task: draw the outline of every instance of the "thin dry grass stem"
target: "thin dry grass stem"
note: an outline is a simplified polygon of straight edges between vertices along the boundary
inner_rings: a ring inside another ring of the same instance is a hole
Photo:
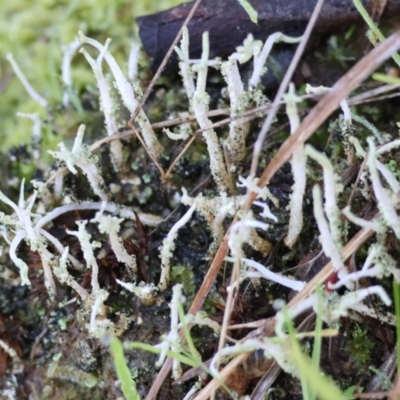
[[[341,100],[349,93],[394,52],[400,47],[400,31],[391,36],[362,59],[346,74],[333,87],[310,112],[294,134],[287,139],[265,170],[259,182],[259,186],[264,186],[287,160],[295,149],[307,139],[331,114],[339,105]],[[203,282],[190,308],[189,313],[196,314],[201,308],[228,251],[229,228],[218,250]],[[317,285],[326,280],[334,270],[330,262],[292,301],[292,306],[303,299],[315,289]],[[172,366],[172,359],[168,358],[160,371],[152,388],[159,387],[156,391],[150,391],[145,400],[153,400]],[[349,250],[355,251],[358,245],[374,234],[370,231],[363,229],[356,236],[343,250],[343,254]],[[233,369],[248,357],[250,353],[244,353],[233,360],[219,373],[222,378],[229,376]],[[214,389],[216,383],[213,379],[200,393],[195,400],[205,399],[207,397],[199,397],[203,392],[210,394]],[[252,194],[243,208],[248,210],[257,194]],[[264,332],[264,326],[258,330]],[[313,119],[317,119],[317,123],[313,123]],[[329,101],[336,101],[333,105]],[[238,220],[237,216],[232,224]],[[342,93],[342,98],[337,94]]]
[[[356,105],[368,102],[383,100],[384,99],[399,96],[400,93],[395,93],[391,95],[375,97],[378,94],[393,90],[400,87],[400,84],[392,84],[390,85],[384,85],[379,87],[352,97],[348,101],[348,105]],[[200,129],[194,132],[194,135],[198,135],[208,129],[213,128],[217,128],[226,125],[235,120],[247,117],[257,118],[259,113],[265,112],[270,109],[271,105],[267,104],[268,105],[259,106],[232,117],[227,118],[210,125],[210,128]],[[195,115],[190,115],[187,117],[182,117],[150,124],[153,129],[160,129],[196,121]],[[92,151],[104,144],[116,140],[126,139],[135,134],[133,130],[129,130],[109,136],[108,136],[93,143],[90,148]],[[206,115],[210,118],[230,114],[230,108],[210,110]],[[309,94],[300,96],[302,100],[313,99],[318,99],[320,96],[313,94]],[[280,101],[278,105],[284,105],[285,101]]]
[[[188,141],[178,155],[171,164],[165,174],[164,178],[167,179],[172,172],[178,162],[183,156],[196,139],[199,135],[200,132],[196,131]]]
[[[236,324],[228,326],[228,330],[247,329],[253,329],[261,327],[265,323],[266,319],[262,319],[257,321],[240,324]]]
[[[193,17],[195,12],[200,4],[201,0],[196,0],[191,10],[185,20],[174,40],[164,58],[147,88],[143,96],[136,109],[132,115],[127,125],[132,129],[134,121],[147,100],[155,84],[165,67],[173,52],[175,47],[178,43],[181,38],[184,29],[189,23]]]
[[[354,184],[350,195],[347,204],[347,206],[351,206],[352,201],[355,195],[356,191],[357,188],[361,178],[361,176],[365,169],[367,160],[368,159],[367,156],[366,156],[363,161],[359,169],[359,171],[356,180]]]
[[[396,93],[385,95],[373,97],[356,104],[365,104],[367,103],[381,101],[398,97],[400,96],[400,92],[396,92]]]
[[[306,266],[308,266],[308,270],[324,253],[322,249],[317,255],[310,260],[297,265],[294,267],[283,270],[282,273],[286,273],[290,271],[296,270],[302,268]]]
[[[134,122],[136,118],[139,114],[144,105],[148,98],[156,82],[164,69],[166,64],[171,56],[182,35],[184,29],[189,23],[193,17],[196,10],[200,4],[201,0],[196,0],[192,8],[178,33],[165,56],[162,62],[158,68],[155,74],[147,88],[136,109],[127,124],[136,135],[138,139],[144,147],[146,151],[160,172],[162,180],[164,180],[165,172],[155,158],[148,149],[137,130],[135,129]]]
[[[261,187],[265,186],[282,165],[290,158],[291,154],[313,134],[322,124],[339,106],[341,101],[356,88],[380,65],[391,56],[393,52],[400,48],[400,31],[398,31],[364,57],[341,78],[324,96],[310,112],[302,122],[294,134],[289,137],[283,144],[262,174],[257,185]],[[251,193],[245,206],[250,207],[257,194]]]
[[[219,372],[219,378],[217,381],[215,378],[211,380],[207,386],[203,388],[193,400],[207,400],[211,393],[218,389],[221,381],[225,381],[228,376],[240,365],[246,361],[252,353],[248,352],[249,353],[243,353],[237,356],[228,363],[224,369]],[[274,332],[275,322],[275,318],[268,318],[266,325],[262,329],[266,336],[271,336]],[[246,338],[252,335],[251,332]]]
[[[359,94],[354,96],[348,100],[348,104],[350,105],[361,104],[366,100],[371,101],[371,98],[373,98],[383,93],[384,93],[400,88],[400,84],[387,84],[370,90]]]
[[[374,22],[378,23],[383,12],[386,6],[387,0],[373,0],[371,1],[370,1],[368,6],[368,10]]]
[[[318,274],[311,279],[307,284],[302,291],[301,291],[288,303],[288,307],[292,308],[315,291],[318,286],[326,281],[334,271],[333,267],[332,262],[329,262]],[[371,237],[376,233],[369,229],[364,228],[359,231],[347,244],[342,250],[341,255],[342,260],[346,260],[354,253]],[[379,212],[375,217],[375,218],[379,216]]]
[[[218,273],[228,251],[228,247],[229,229],[215,256],[199,290],[196,295],[188,312],[188,313],[195,314],[200,311]],[[154,400],[159,390],[170,371],[173,361],[171,358],[167,358],[156,378],[145,400]],[[180,337],[183,337],[183,331],[180,332]]]
[[[154,123],[151,125],[153,129],[162,129],[164,128],[178,125],[196,121],[196,117],[194,115],[190,115],[186,117],[180,117],[169,120],[163,121],[156,123]],[[230,108],[226,108],[222,109],[212,110],[207,113],[207,117],[211,118],[212,117],[216,117],[224,115],[229,115],[230,113]]]
[[[267,111],[271,108],[269,104],[268,105],[257,107],[232,117],[227,118],[223,120],[217,122],[204,129],[199,129],[194,132],[192,136],[185,145],[179,154],[171,164],[166,173],[164,178],[167,179],[172,172],[180,158],[183,156],[192,144],[201,133],[209,129],[217,128],[226,125],[235,120],[240,119],[246,117],[250,120],[254,118],[257,118],[259,113]],[[315,98],[315,95],[306,95],[301,97],[304,99]],[[283,105],[286,103],[282,100],[278,105]]]
[[[264,374],[257,384],[250,396],[251,400],[264,400],[264,394],[269,390],[276,380],[281,372],[281,368],[277,362],[273,360],[268,369]],[[296,329],[297,332],[306,332],[310,329],[312,329],[310,325],[314,326],[314,314],[311,313],[303,319]]]
[[[140,134],[133,124],[132,123],[131,128],[140,142],[147,153],[159,171],[162,179],[164,179],[165,173],[163,169],[156,159],[154,155],[149,150]]]
[[[388,398],[388,400],[398,400],[400,397],[400,379],[399,372],[397,372],[397,374]]]
[[[49,329],[47,325],[47,321],[46,319],[46,324],[44,324],[44,328],[42,330],[39,334],[35,339],[31,349],[29,358],[30,362],[34,363],[36,355],[40,352],[39,348],[41,339],[45,336]]]
[[[48,178],[48,179],[45,183],[45,185],[49,185],[51,183],[56,180],[57,177],[61,175],[67,171],[67,169],[66,167],[62,167],[58,169]]]
[[[228,288],[228,294],[225,307],[222,326],[221,327],[221,331],[215,367],[217,369],[219,368],[221,351],[225,346],[228,328],[233,309],[234,303],[234,296],[238,294],[238,288],[240,277],[240,257],[236,257],[233,267],[231,277],[230,284]],[[215,393],[212,393],[212,399],[215,395]]]
[[[374,393],[354,393],[353,396],[354,399],[362,399],[373,400],[378,399],[376,400],[383,399],[387,399],[388,397],[389,392],[378,392]]]
[[[243,353],[231,360],[223,370],[219,372],[219,380],[212,379],[206,387],[201,390],[193,400],[205,400],[209,398],[212,394],[214,392],[220,387],[220,382],[225,381],[232,372],[234,370],[240,365],[245,362],[252,353]]]
[[[265,138],[273,122],[279,107],[279,104],[291,80],[293,75],[307,44],[312,31],[323,4],[323,0],[318,0],[306,29],[304,33],[301,41],[298,46],[291,62],[280,85],[277,93],[273,102],[269,113],[263,125],[255,143],[250,173],[250,177],[255,177],[259,159]]]
[[[290,309],[296,306],[301,301],[314,292],[319,285],[325,282],[334,271],[331,261],[306,285],[306,287],[296,295],[286,306]],[[363,228],[345,247],[341,252],[343,260],[348,258],[363,244],[374,234],[374,232]],[[274,334],[275,318],[270,318],[265,320],[263,325],[248,335],[243,340],[249,338],[270,336]],[[251,353],[244,353],[234,358],[220,373],[220,377],[226,379],[238,365],[246,360]],[[198,395],[194,400],[206,400],[210,394],[220,386],[219,380],[213,379]],[[241,360],[238,364],[237,360]]]
[[[263,173],[259,181],[259,186],[264,186],[287,160],[296,148],[308,139],[339,105],[341,100],[349,94],[355,88],[395,51],[400,47],[400,31],[398,31],[364,57],[336,83],[333,87],[310,112],[298,128],[296,132],[285,141]],[[198,312],[197,305],[202,304],[212,284],[208,279],[215,277],[228,250],[228,243],[229,229],[211,265],[205,280],[192,305],[190,312]],[[309,295],[333,273],[333,267],[330,261],[291,301],[287,306],[292,308]],[[361,229],[357,234],[342,250],[342,259],[347,259],[366,241],[375,233],[368,229]],[[232,360],[220,373],[220,377],[225,378],[232,372],[235,367],[248,358],[249,353],[244,353]],[[194,400],[204,400],[220,385],[214,378],[198,395]],[[270,331],[271,319],[267,327],[263,326],[251,333],[251,338],[260,335],[264,336]],[[248,211],[257,194],[252,193],[243,208]]]
[[[251,400],[261,400],[265,398],[264,396],[265,394],[273,384],[278,377],[281,371],[280,367],[275,361],[268,369],[264,375],[257,384],[251,395]]]
[[[270,104],[266,105],[257,107],[231,117],[222,120],[210,125],[209,127],[195,131],[193,135],[197,135],[207,130],[220,127],[226,125],[235,120],[248,117],[248,121],[258,117],[258,114],[268,111],[270,108]],[[189,115],[188,117],[178,118],[150,124],[153,129],[160,129],[164,128],[196,121],[195,115]],[[90,145],[92,150],[99,148],[103,144],[116,140],[126,139],[135,134],[132,129],[103,138]],[[213,110],[207,113],[207,117],[211,118],[223,115],[230,114],[230,108],[218,110]],[[303,100],[310,99],[316,99],[319,97],[311,93],[306,95],[300,96]],[[286,103],[282,100],[278,105],[283,105]],[[355,105],[359,103],[351,103]]]

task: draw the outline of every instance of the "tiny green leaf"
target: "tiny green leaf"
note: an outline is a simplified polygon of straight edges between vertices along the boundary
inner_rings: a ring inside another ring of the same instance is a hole
[[[400,84],[400,78],[390,76],[385,74],[379,73],[374,73],[371,77],[375,80],[389,84]]]
[[[112,355],[114,359],[114,363],[118,379],[121,383],[121,389],[126,399],[127,400],[140,400],[140,397],[136,389],[136,385],[132,377],[129,369],[125,361],[123,346],[119,339],[113,337],[110,342],[111,350]]]
[[[238,0],[238,1],[240,4],[245,10],[249,16],[252,22],[257,24],[258,22],[258,13],[248,1],[249,0]]]

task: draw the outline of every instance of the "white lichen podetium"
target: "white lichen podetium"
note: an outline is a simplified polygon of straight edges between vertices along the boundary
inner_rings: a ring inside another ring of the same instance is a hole
[[[321,191],[320,187],[316,184],[313,189],[314,215],[317,222],[318,227],[320,234],[319,240],[322,246],[324,252],[327,257],[331,258],[332,265],[334,269],[337,273],[339,278],[340,279],[348,273],[346,267],[345,267],[341,258],[340,253],[332,236],[327,222],[325,218],[322,204]],[[353,289],[353,285],[350,283],[346,286],[350,289]]]
[[[39,231],[33,223],[32,218],[37,219],[41,217],[33,213],[32,209],[36,199],[37,192],[34,193],[28,205],[25,204],[24,195],[24,179],[21,183],[20,196],[18,205],[8,198],[0,190],[0,200],[11,207],[15,212],[16,216],[10,216],[0,213],[0,223],[14,230],[15,235],[10,244],[9,254],[11,259],[20,270],[21,281],[22,285],[31,285],[28,276],[28,266],[23,260],[17,257],[16,252],[19,245],[25,238],[33,252],[38,252],[41,259],[44,272],[45,285],[51,299],[53,299],[55,294],[56,288],[51,269],[51,264],[53,260],[53,255],[46,249],[46,239],[41,235]]]
[[[341,100],[340,105],[343,113],[344,114],[340,116],[339,121],[341,127],[344,151],[346,155],[348,165],[354,165],[355,159],[354,149],[349,140],[355,130],[352,120],[352,116],[350,108],[348,102],[346,98]],[[306,94],[315,94],[322,95],[329,92],[330,88],[323,86],[314,87],[309,84],[306,84]]]
[[[265,71],[264,68],[266,61],[271,51],[274,44],[280,42],[291,44],[295,44],[301,41],[302,37],[292,37],[285,35],[281,32],[275,32],[268,37],[261,51],[254,54],[254,66],[253,73],[249,81],[249,91],[252,92],[259,86],[262,75]]]
[[[116,86],[121,96],[122,101],[125,107],[133,114],[139,104],[135,91],[132,85],[124,75],[114,58],[105,46],[101,45],[98,41],[87,37],[81,32],[79,32],[79,39],[82,44],[88,44],[96,48],[101,54],[101,59],[104,58],[108,65],[115,80]],[[136,119],[141,129],[142,134],[147,147],[154,157],[159,158],[163,152],[163,147],[159,142],[149,121],[145,112],[141,109]]]
[[[83,144],[83,137],[85,129],[85,125],[80,125],[73,147],[70,152],[63,142],[59,143],[60,151],[48,151],[49,154],[65,163],[70,172],[76,175],[77,171],[75,165],[81,169],[87,178],[95,194],[99,196],[102,201],[107,201],[108,197],[105,191],[105,184],[100,172],[99,166],[97,164],[97,156],[93,155],[88,146]]]
[[[105,300],[108,298],[109,294],[106,290],[100,288],[98,280],[99,269],[96,258],[94,254],[95,249],[101,247],[101,243],[91,240],[91,235],[87,232],[86,227],[87,221],[76,221],[78,227],[78,231],[71,231],[67,230],[68,234],[76,236],[80,243],[83,252],[83,256],[86,262],[86,267],[91,269],[91,284],[92,290],[91,294],[84,299],[86,302],[85,307],[91,309],[90,318],[90,322],[87,326],[89,332],[95,337],[100,337],[109,332],[112,328],[114,324],[106,318],[106,308],[104,305]],[[60,262],[60,268],[66,270]],[[82,294],[78,291],[81,295],[82,298]]]
[[[12,67],[14,72],[20,81],[31,98],[41,106],[45,108],[49,105],[46,99],[36,92],[34,88],[33,88],[20,68],[18,64],[11,53],[10,53],[6,55],[6,59],[9,61]]]
[[[207,31],[203,35],[203,47],[202,56],[200,62],[196,67],[198,74],[196,87],[193,93],[193,77],[188,58],[189,41],[187,31],[182,40],[182,47],[178,54],[181,58],[181,72],[189,101],[201,129],[208,129],[212,124],[207,115],[208,111],[208,106],[210,98],[206,90],[206,86],[209,57],[209,37]],[[220,196],[221,195],[229,192],[229,176],[224,161],[222,149],[217,136],[214,130],[210,128],[202,133],[206,142],[210,160],[210,167],[213,178],[217,185]]]
[[[143,282],[138,283],[140,284],[123,282],[119,280],[116,282],[126,289],[136,294],[144,304],[153,304],[157,299],[157,293],[165,291],[168,287],[170,274],[171,262],[173,256],[173,252],[175,248],[175,240],[178,234],[179,229],[185,225],[190,219],[197,207],[196,200],[182,217],[174,224],[163,241],[160,252],[161,264],[161,274],[159,282],[157,286],[153,284],[146,284]]]
[[[182,348],[181,341],[179,335],[180,324],[179,323],[179,306],[184,303],[185,299],[182,294],[182,284],[178,284],[173,287],[172,292],[173,292],[171,301],[169,306],[171,310],[170,317],[170,330],[168,334],[164,337],[162,342],[154,347],[160,349],[160,355],[156,365],[161,366],[167,356],[168,351],[172,351],[178,353],[182,352]],[[174,358],[172,371],[174,379],[178,379],[182,373],[182,369],[179,360],[175,359]]]
[[[64,87],[63,98],[63,105],[67,107],[71,100],[71,95],[73,95],[73,84],[71,74],[71,63],[73,58],[77,52],[81,44],[77,38],[67,45],[63,46],[62,45],[63,57],[61,70],[62,72],[62,79]]]
[[[399,141],[395,139],[395,141],[387,143],[383,146],[376,150],[375,160],[375,164],[377,169],[382,175],[385,179],[389,185],[394,194],[400,192],[400,186],[397,180],[390,170],[383,164],[378,160],[378,156],[399,146]],[[357,156],[366,159],[367,155],[366,151],[362,147],[359,141],[356,137],[350,137],[350,142],[354,145],[356,152]]]
[[[329,159],[323,154],[317,151],[310,145],[305,145],[305,154],[318,162],[323,167],[324,185],[324,199],[325,197],[324,207],[329,223],[330,232],[334,242],[335,247],[340,250],[342,247],[342,231],[341,214],[337,202],[338,194],[343,190],[343,186],[339,182],[339,177],[335,174],[333,166]]]
[[[232,254],[238,262],[242,256],[242,247],[245,242],[256,250],[262,252],[265,256],[271,251],[273,247],[271,243],[265,239],[261,238],[255,229],[267,230],[269,226],[267,223],[257,220],[251,210],[244,214],[240,215],[240,220],[234,223],[231,227],[228,243]],[[248,191],[257,193],[257,199],[261,199],[265,200],[269,197],[276,207],[280,206],[278,200],[273,196],[272,196],[267,187],[261,188],[257,184],[257,179],[253,179],[249,177],[246,179],[239,177],[240,182],[236,186],[246,187]],[[269,209],[267,204],[256,200],[253,204],[262,208],[263,212],[259,215],[277,222],[277,218]]]
[[[119,104],[117,99],[113,98],[112,93],[112,89],[109,83],[103,73],[102,66],[102,62],[106,51],[111,40],[107,39],[103,50],[95,61],[83,47],[79,50],[85,57],[92,69],[96,78],[100,96],[101,107],[105,118],[105,124],[108,136],[112,136],[118,132],[118,127],[117,120]],[[117,171],[121,170],[123,162],[122,145],[121,140],[113,140],[110,144],[110,153],[114,169]]]
[[[187,27],[184,27],[183,30],[181,42],[181,47],[176,46],[175,50],[180,60],[179,65],[182,78],[184,86],[189,103],[189,111],[193,111],[193,97],[196,89],[194,81],[194,74],[190,64],[189,55],[189,35]]]
[[[250,60],[253,55],[255,44],[253,38],[250,34],[244,42],[243,46],[239,46],[236,52],[231,55],[226,62],[222,62],[221,71],[228,86],[228,91],[230,100],[231,116],[233,118],[242,113],[248,108],[251,102],[251,98],[245,90],[243,84],[238,67],[238,63],[244,63]],[[229,153],[231,163],[236,164],[240,162],[244,157],[246,153],[245,141],[250,129],[250,122],[243,118],[232,120],[229,125],[229,134],[224,144]]]
[[[294,182],[292,189],[290,204],[290,217],[288,233],[284,240],[285,244],[290,248],[296,243],[303,226],[303,200],[306,184],[306,157],[304,151],[304,145],[299,145],[292,156],[291,163]],[[292,82],[289,87],[289,92],[284,97],[286,104],[286,112],[289,118],[291,134],[294,133],[299,125],[300,121],[297,108],[297,103],[301,102],[301,98],[296,95],[294,85]]]
[[[196,201],[187,211],[173,226],[168,233],[166,238],[163,240],[162,247],[160,252],[161,264],[161,274],[160,281],[158,287],[160,291],[164,291],[168,288],[170,269],[170,265],[173,254],[175,247],[175,240],[178,234],[178,230],[182,227],[189,221],[193,214],[196,209]]]
[[[367,140],[369,145],[368,161],[367,159],[368,167],[370,172],[372,183],[374,191],[377,201],[379,210],[380,210],[385,220],[386,224],[392,228],[397,238],[400,239],[400,220],[398,216],[397,217],[396,207],[398,200],[396,195],[392,193],[389,195],[382,185],[379,176],[377,169],[376,150],[375,145],[373,140],[370,136]]]
[[[54,273],[61,284],[66,284],[76,291],[76,292],[84,302],[88,298],[88,294],[87,290],[77,283],[69,273],[67,267],[68,269],[68,265],[67,258],[68,260],[69,247],[66,247],[63,253],[59,259],[59,265],[53,268]]]
[[[98,223],[100,233],[104,234],[108,234],[112,250],[116,256],[118,261],[124,263],[130,270],[134,277],[136,276],[137,270],[136,257],[133,255],[129,255],[124,246],[122,239],[119,234],[121,223],[125,220],[122,218],[118,218],[108,215],[104,215],[102,210],[99,212],[97,212],[95,218],[90,221]]]
[[[379,279],[382,279],[391,275],[397,280],[399,279],[400,270],[396,268],[396,262],[387,252],[383,244],[379,243],[374,243],[369,248],[368,252],[369,254],[360,270],[347,274],[340,280],[333,284],[328,282],[328,288],[332,290],[337,290],[348,282],[356,282],[363,278],[370,277],[375,277]]]
[[[244,272],[241,277],[242,280],[249,278],[262,278],[267,279],[281,285],[289,288],[293,290],[298,291],[302,290],[305,286],[307,282],[298,281],[290,277],[283,276],[282,274],[276,273],[272,271],[268,268],[261,264],[253,260],[242,258],[241,260],[248,268]],[[224,260],[234,262],[234,258],[228,258],[228,257]],[[258,272],[254,272],[255,269]]]

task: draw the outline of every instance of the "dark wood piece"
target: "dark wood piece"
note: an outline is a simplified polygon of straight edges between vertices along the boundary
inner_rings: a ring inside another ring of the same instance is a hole
[[[281,31],[289,35],[297,36],[302,34],[316,4],[316,0],[249,0],[253,7],[257,10],[259,19],[258,24],[252,22],[237,0],[203,0],[196,12],[188,27],[190,36],[190,58],[200,58],[202,37],[203,31],[208,31],[210,35],[210,57],[220,56],[224,57],[229,56],[250,32],[257,39],[265,40],[272,32]],[[140,36],[145,50],[151,60],[151,67],[153,71],[157,69],[182,25],[184,20],[192,7],[194,2],[188,2],[180,5],[169,10],[154,14],[137,18]],[[351,0],[325,0],[323,7],[315,27],[315,37],[334,29],[345,28],[360,18]],[[386,8],[387,14],[400,13],[400,0],[388,0]],[[168,70],[176,69],[177,63],[176,55],[174,55],[167,65]],[[362,0],[364,6],[370,6],[374,1]]]

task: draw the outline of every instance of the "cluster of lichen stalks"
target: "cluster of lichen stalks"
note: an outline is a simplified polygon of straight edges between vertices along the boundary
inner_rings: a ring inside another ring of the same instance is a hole
[[[270,36],[264,45],[250,36],[227,61],[209,60],[207,32],[203,37],[203,52],[200,60],[189,60],[189,33],[184,29],[181,47],[177,49],[184,86],[190,105],[189,112],[194,114],[207,146],[211,172],[219,194],[211,199],[200,195],[192,199],[183,187],[179,200],[190,208],[173,226],[164,240],[160,250],[161,272],[158,284],[137,282],[137,263],[134,255],[128,254],[120,237],[121,221],[135,218],[133,212],[110,202],[108,192],[95,156],[83,142],[85,126],[80,126],[71,151],[61,142],[58,151],[48,152],[65,164],[46,182],[34,182],[35,194],[25,202],[23,181],[19,203],[15,203],[0,192],[0,200],[12,208],[12,214],[0,214],[1,228],[10,258],[18,266],[21,285],[30,285],[27,265],[16,253],[22,240],[40,256],[46,288],[50,299],[54,299],[56,289],[54,275],[61,284],[70,286],[80,302],[86,325],[82,326],[94,338],[123,334],[127,322],[113,323],[108,317],[105,302],[110,293],[98,283],[99,267],[94,253],[100,245],[86,229],[87,220],[77,222],[78,230],[66,232],[78,238],[86,265],[78,261],[49,230],[53,220],[65,213],[78,210],[96,210],[96,216],[89,221],[97,226],[100,233],[107,236],[114,255],[130,272],[131,282],[116,280],[120,287],[134,293],[144,303],[152,303],[169,285],[170,266],[178,230],[189,222],[194,212],[200,213],[207,222],[214,239],[208,254],[213,254],[225,234],[222,222],[229,216],[236,215],[246,200],[246,196],[234,196],[229,180],[246,154],[245,142],[249,131],[249,120],[239,115],[250,108],[267,102],[260,90],[260,78],[269,53],[275,41],[298,42],[301,38],[291,38],[279,33]],[[356,216],[347,208],[340,210],[337,201],[341,188],[330,159],[309,145],[299,147],[291,158],[294,181],[290,204],[290,220],[285,241],[289,249],[293,247],[302,231],[303,223],[302,207],[307,177],[307,159],[312,159],[323,168],[324,201],[318,184],[313,189],[314,213],[324,254],[331,259],[338,281],[328,285],[329,291],[311,295],[289,311],[277,310],[276,338],[268,339],[249,339],[244,342],[220,348],[210,364],[210,372],[217,377],[220,358],[262,348],[267,357],[273,357],[283,369],[295,375],[299,374],[287,352],[285,322],[312,308],[330,325],[352,309],[368,314],[369,310],[361,301],[374,293],[388,306],[392,302],[380,285],[356,290],[358,281],[365,277],[399,276],[395,262],[385,249],[384,238],[389,228],[400,238],[400,221],[396,213],[397,197],[400,187],[395,175],[379,159],[400,145],[400,139],[387,142],[372,128],[375,138],[368,138],[368,152],[353,135],[352,115],[348,103],[343,99],[340,125],[349,162],[357,157],[363,159],[368,167],[361,176],[361,195],[368,199],[374,194],[382,214],[379,219],[367,221]],[[245,279],[266,279],[298,292],[307,284],[275,272],[268,267],[246,257],[242,245],[248,244],[265,255],[271,250],[271,244],[259,236],[257,231],[272,229],[278,219],[266,202],[278,209],[279,203],[265,186],[262,190],[253,175],[238,178],[237,185],[258,196],[253,204],[262,210],[257,219],[251,210],[241,214],[231,227],[228,243],[231,255],[225,261],[233,262],[237,272],[228,289],[232,291]],[[137,109],[141,93],[135,74],[138,52],[134,46],[130,60],[128,80],[108,50],[109,40],[104,46],[80,33],[79,38],[66,50],[62,68],[65,85],[72,85],[68,73],[73,55],[80,49],[93,70],[97,83],[108,136],[118,133],[119,122],[116,118],[120,102],[132,113]],[[232,119],[229,125],[229,134],[222,145],[211,125],[208,115],[207,72],[210,65],[221,70],[226,83],[230,101]],[[376,241],[370,245],[364,265],[355,272],[350,272],[339,255],[345,241],[346,226],[341,214],[354,224],[372,229],[379,234]],[[169,350],[180,353],[184,346],[178,333],[183,323],[205,324],[219,332],[220,326],[201,315],[178,321],[178,307],[183,301],[181,285],[175,285],[171,304],[171,328],[159,345],[160,353],[159,363],[163,362]],[[69,173],[83,173],[100,202],[89,201],[63,204],[64,178]],[[145,113],[142,109],[136,120],[148,151],[155,160],[161,156],[163,149]],[[300,123],[297,107],[299,98],[292,84],[284,99],[292,133]],[[42,106],[47,107],[47,101],[34,91],[10,54],[8,59],[29,94]],[[111,160],[116,171],[123,170],[122,141],[112,140],[110,146]],[[252,59],[254,63],[254,71],[248,83],[243,83],[237,66]],[[91,289],[83,288],[70,273],[72,269],[79,272],[91,271]],[[158,216],[140,215],[144,224],[154,225],[163,220]],[[187,138],[186,126],[181,133],[166,132],[171,140],[183,140]],[[180,361],[175,358],[173,368],[174,379],[182,373]],[[96,60],[89,55],[84,46],[92,46],[100,52]],[[35,116],[27,115],[35,120],[34,135],[40,137],[40,121]],[[4,341],[0,345],[15,360],[18,356]],[[326,92],[331,89],[307,87],[310,93]],[[223,146],[230,157],[229,171],[224,160]],[[105,76],[102,67],[105,61],[113,76]],[[345,295],[338,295],[336,289],[346,286]],[[62,205],[53,208],[54,198]],[[115,98],[113,84],[120,97]],[[48,250],[50,243],[55,253]],[[64,100],[68,103],[68,90]],[[376,148],[376,139],[381,147]]]

